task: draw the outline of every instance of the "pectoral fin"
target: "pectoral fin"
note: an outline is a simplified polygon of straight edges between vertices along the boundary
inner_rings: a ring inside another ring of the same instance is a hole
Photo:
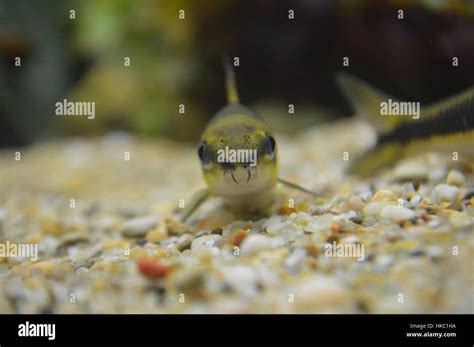
[[[190,208],[185,212],[181,219],[182,223],[186,223],[186,222],[191,215],[210,197],[210,193],[208,189],[203,189],[199,191],[198,191],[192,199]]]
[[[295,189],[311,195],[313,196],[317,196],[317,194],[296,184],[289,182],[280,178],[278,178],[278,182],[292,189]]]

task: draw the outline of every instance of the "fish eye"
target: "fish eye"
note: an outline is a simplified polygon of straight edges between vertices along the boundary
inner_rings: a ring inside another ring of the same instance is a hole
[[[206,153],[206,147],[205,143],[202,143],[198,148],[198,155],[201,162],[205,162],[206,158],[205,151]]]
[[[270,150],[270,154],[273,154],[275,150],[276,144],[275,140],[271,135],[269,136],[268,137],[269,146]]]
[[[276,148],[276,142],[272,135],[268,135],[262,142],[260,146],[259,153],[262,155],[268,155],[272,158],[274,157]]]
[[[268,140],[270,143],[270,147],[271,153],[275,152],[276,143],[274,138],[272,137],[274,136],[268,136]]]

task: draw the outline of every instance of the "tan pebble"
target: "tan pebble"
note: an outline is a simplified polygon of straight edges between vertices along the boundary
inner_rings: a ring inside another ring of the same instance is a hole
[[[43,261],[36,263],[32,264],[29,268],[30,272],[33,271],[40,271],[44,273],[46,277],[58,278],[62,278],[64,276],[65,272],[73,269],[63,264],[60,264],[54,263],[50,261]]]
[[[294,294],[295,302],[300,310],[304,312],[313,311],[330,312],[334,312],[348,304],[351,298],[350,293],[343,285],[336,280],[332,278],[324,276],[318,276],[305,282],[296,288]]]
[[[93,266],[94,270],[101,271],[108,271],[111,265],[112,264],[108,261],[104,260],[98,260]]]
[[[155,228],[147,233],[146,238],[147,241],[150,242],[158,242],[163,240],[167,238],[168,237],[167,232],[165,228]]]
[[[104,250],[108,250],[118,248],[123,248],[127,246],[130,247],[131,245],[129,241],[118,239],[106,239],[108,240],[104,240],[101,244],[102,249]]]
[[[42,282],[36,277],[32,277],[25,280],[24,283],[25,288],[31,289],[35,289],[43,287],[42,286]]]
[[[30,266],[30,270],[38,269],[39,270],[46,274],[47,274],[54,270],[57,266],[58,265],[49,261],[40,261],[42,262],[35,263]]]
[[[399,222],[403,221],[410,220],[416,217],[416,215],[414,211],[407,208],[396,206],[388,206],[384,207],[380,214],[381,217],[389,219],[395,222]]]
[[[392,191],[383,189],[378,191],[377,191],[372,198],[372,201],[397,201],[397,197]]]
[[[445,201],[443,202],[454,202],[457,198],[457,197],[459,190],[457,187],[445,184],[438,184],[434,189],[432,193],[433,199],[438,203]]]
[[[364,214],[369,215],[379,215],[385,206],[394,205],[397,203],[390,201],[376,201],[378,202],[373,202],[369,203],[365,206],[363,210]]]
[[[363,201],[360,197],[354,195],[350,197],[347,201],[343,202],[342,206],[341,207],[341,211],[344,213],[351,211],[359,211],[363,209],[365,205]]]
[[[474,224],[474,218],[463,213],[455,211],[452,211],[449,217],[449,220],[452,225],[456,227],[466,227],[473,226]]]
[[[107,282],[103,279],[99,279],[95,280],[92,286],[92,288],[96,291],[101,291],[105,289],[107,285]]]
[[[156,227],[160,219],[156,216],[145,216],[143,217],[139,217],[128,220],[122,224],[119,230],[124,236],[129,237],[141,237],[145,235],[149,231]]]
[[[43,235],[39,232],[34,232],[34,233],[27,235],[26,242],[27,243],[36,244],[40,243],[43,238]]]
[[[130,259],[136,260],[146,257],[148,254],[147,250],[143,248],[141,248],[135,247],[137,248],[132,248],[130,251]]]
[[[177,244],[177,249],[181,252],[182,252],[187,249],[190,249],[192,243],[194,239],[194,238],[191,234],[187,233],[185,234],[184,234],[178,239]]]
[[[60,222],[56,220],[50,219],[43,219],[41,222],[41,228],[43,233],[46,234],[53,235],[57,235],[61,234],[62,230],[62,228]]]
[[[450,185],[456,186],[460,186],[464,184],[465,182],[465,178],[463,174],[460,171],[456,170],[451,170],[448,174],[447,179],[447,183]]]

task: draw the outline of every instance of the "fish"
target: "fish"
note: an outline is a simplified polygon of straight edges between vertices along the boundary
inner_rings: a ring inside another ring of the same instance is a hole
[[[372,148],[358,156],[350,164],[348,170],[349,174],[364,176],[370,175],[385,167],[389,167],[400,159],[406,157],[429,151],[435,152],[448,153],[461,162],[473,163],[474,154],[474,86],[438,102],[428,105],[420,105],[418,111],[411,114],[403,114],[398,111],[391,114],[386,112],[389,105],[408,106],[411,102],[402,101],[379,90],[357,77],[347,73],[338,73],[336,77],[337,83],[353,108],[355,117],[363,119],[372,125],[376,133],[376,142]],[[416,110],[416,106],[411,109]]]
[[[186,222],[189,218],[200,205],[212,196],[221,197],[225,205],[241,215],[264,215],[275,200],[275,188],[280,184],[313,195],[317,195],[307,189],[278,177],[278,148],[275,136],[271,128],[261,115],[240,102],[234,70],[228,58],[224,57],[224,64],[227,104],[219,110],[209,122],[200,139],[197,152],[204,180],[207,188],[196,194],[195,202],[191,204],[191,208],[184,214],[182,221]]]

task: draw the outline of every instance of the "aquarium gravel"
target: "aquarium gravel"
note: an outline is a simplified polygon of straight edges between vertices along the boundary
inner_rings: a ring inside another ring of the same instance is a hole
[[[39,143],[24,150],[3,150],[0,154],[0,253],[0,313],[386,313],[472,313],[474,309],[473,289],[474,285],[474,178],[472,167],[445,155],[429,153],[406,158],[368,178],[344,175],[348,157],[371,146],[374,135],[367,124],[350,120],[308,129],[298,137],[290,138],[278,134],[281,175],[318,193],[317,198],[282,186],[271,216],[254,220],[241,220],[223,207],[218,199],[212,199],[200,208],[186,224],[179,222],[183,209],[203,183],[194,147],[165,140],[143,140],[124,133],[111,133],[98,139],[80,138]],[[38,245],[37,259],[14,256],[20,245]]]

